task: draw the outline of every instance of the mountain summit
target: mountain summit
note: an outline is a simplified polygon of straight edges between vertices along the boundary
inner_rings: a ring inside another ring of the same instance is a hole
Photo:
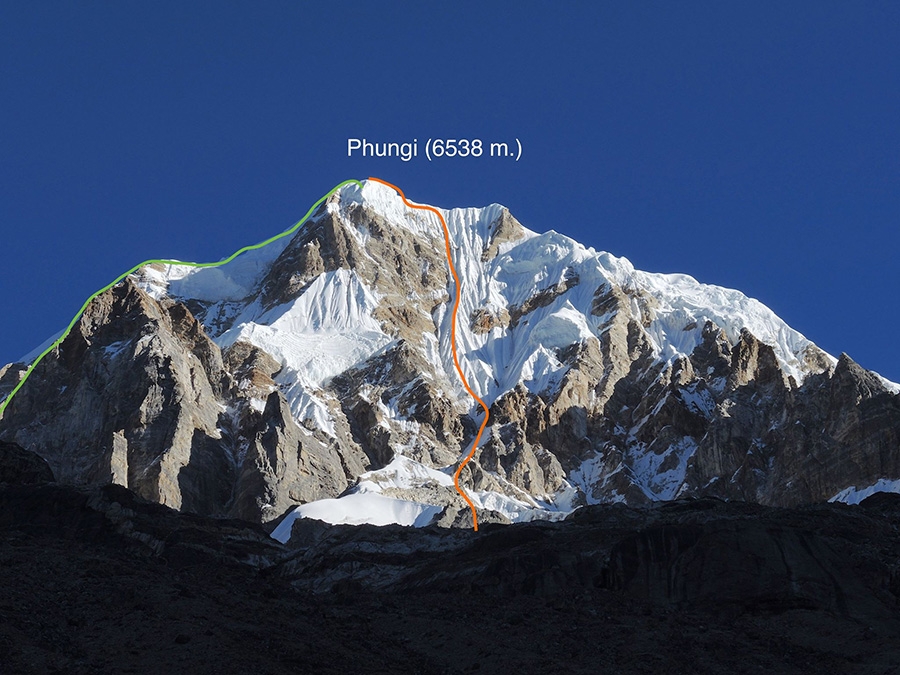
[[[0,418],[0,440],[15,442],[42,455],[61,482],[117,482],[154,501],[198,513],[272,522],[287,514],[273,535],[287,540],[293,520],[302,515],[332,522],[471,525],[471,515],[452,484],[452,474],[472,442],[482,414],[455,373],[450,340],[453,295],[440,224],[435,216],[407,207],[392,188],[370,181],[345,187],[331,196],[296,233],[217,268],[154,264],[146,266],[94,300],[63,342],[38,365]],[[443,211],[462,288],[456,333],[460,363],[473,389],[491,408],[488,430],[460,479],[485,522],[558,519],[584,503],[623,502],[630,505],[701,495],[787,506],[831,499],[855,501],[872,491],[900,487],[900,387],[857,365],[846,354],[835,360],[761,304],[735,291],[700,283],[688,276],[638,272],[626,259],[595,251],[553,231],[538,234],[525,228],[501,205]],[[24,363],[0,369],[0,398],[24,375]]]

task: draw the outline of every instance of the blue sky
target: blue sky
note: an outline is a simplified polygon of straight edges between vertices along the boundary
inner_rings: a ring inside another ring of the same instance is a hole
[[[21,2],[0,6],[0,291],[0,363],[18,358],[65,325],[87,296],[135,263],[153,256],[212,261],[291,226],[321,194],[344,179],[376,175],[402,186],[411,199],[448,207],[504,203],[528,228],[559,231],[601,250],[628,257],[641,270],[689,273],[701,281],[737,288],[767,304],[786,321],[833,355],[845,351],[863,365],[900,382],[897,344],[900,233],[900,6],[896,3],[765,2],[743,3],[612,3],[112,2],[77,3]],[[521,139],[525,150],[520,162],[487,158],[436,162],[346,157],[347,137],[396,142],[434,137]]]

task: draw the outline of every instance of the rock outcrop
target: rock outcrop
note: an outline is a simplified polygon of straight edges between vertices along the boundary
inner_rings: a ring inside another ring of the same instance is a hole
[[[16,444],[0,441],[0,483],[23,485],[30,485],[53,482],[55,478],[48,464],[40,457],[34,453],[26,450]]]

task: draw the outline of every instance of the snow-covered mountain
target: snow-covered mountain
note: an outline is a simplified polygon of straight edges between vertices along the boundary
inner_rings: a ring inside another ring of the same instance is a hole
[[[308,516],[332,521],[471,524],[471,517],[452,483],[452,474],[471,446],[481,413],[454,370],[450,338],[455,287],[448,270],[441,225],[435,215],[410,207],[388,186],[372,181],[338,190],[296,233],[213,269],[170,264],[145,267],[94,301],[64,343],[40,363],[0,419],[0,435],[42,454],[62,481],[116,481],[151,499],[179,508],[269,522],[289,513],[274,534],[289,537],[292,518]],[[631,504],[703,494],[775,504],[793,504],[845,496],[900,480],[900,387],[860,367],[845,355],[835,360],[762,305],[739,292],[700,283],[688,276],[638,272],[626,259],[595,251],[553,231],[537,234],[521,226],[504,206],[491,207],[443,210],[462,287],[455,342],[469,384],[491,409],[488,431],[460,479],[484,520],[512,521],[562,517],[580,504],[619,501]],[[0,370],[0,397],[22,376],[23,363]]]

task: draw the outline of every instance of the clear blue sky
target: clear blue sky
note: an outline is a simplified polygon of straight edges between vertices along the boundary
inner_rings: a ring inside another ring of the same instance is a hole
[[[13,361],[64,326],[88,295],[140,260],[155,257],[213,261],[292,225],[322,193],[346,178],[382,177],[403,187],[410,198],[446,207],[505,203],[525,225],[540,231],[555,229],[596,248],[628,257],[641,270],[688,273],[705,282],[737,288],[767,304],[788,322],[833,355],[845,351],[862,364],[900,382],[898,295],[900,283],[900,4],[851,2],[641,3],[106,2],[78,3],[20,2],[0,5],[0,362]],[[397,142],[439,136],[523,140],[522,161],[487,159],[437,162],[347,158],[347,137]]]

